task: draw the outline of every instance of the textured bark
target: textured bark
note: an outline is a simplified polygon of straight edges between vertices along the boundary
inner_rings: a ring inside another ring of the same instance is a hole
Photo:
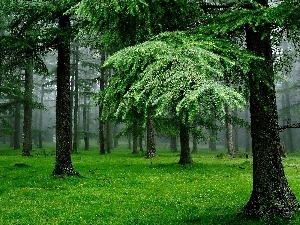
[[[70,94],[70,46],[69,41],[63,34],[58,37],[58,46],[57,77],[57,85],[56,108],[56,158],[55,167],[52,174],[55,175],[78,175],[78,174],[73,167],[71,160],[71,120],[70,113],[71,115]],[[67,31],[70,27],[70,20],[68,15],[64,15],[59,18],[59,28],[63,31]]]
[[[189,141],[189,129],[187,125],[181,123],[180,126],[180,142],[181,150],[179,164],[184,165],[192,163],[192,160],[190,152]]]
[[[25,90],[24,109],[23,130],[23,141],[22,156],[30,156],[32,148],[32,116],[33,86],[33,67],[32,62],[30,62],[25,69]]]
[[[274,73],[272,67],[272,54],[269,31],[268,27],[257,26],[254,31],[251,27],[246,29],[246,36],[247,48],[256,54],[265,58],[266,62],[254,66],[251,68],[263,68],[261,73],[266,72],[263,76],[256,71],[250,71],[249,77],[250,91],[251,134],[252,136],[253,160],[253,187],[251,196],[243,211],[244,214],[251,217],[264,217],[277,216],[288,217],[292,216],[294,212],[299,210],[299,204],[295,196],[292,192],[290,188],[284,173],[283,167],[279,153],[280,143],[278,125],[278,116],[276,102],[274,79]],[[256,1],[266,6],[268,2],[267,0]]]
[[[151,112],[148,113],[147,122],[147,150],[145,156],[147,158],[151,158],[156,156],[155,139],[155,132],[154,125],[153,116]]]

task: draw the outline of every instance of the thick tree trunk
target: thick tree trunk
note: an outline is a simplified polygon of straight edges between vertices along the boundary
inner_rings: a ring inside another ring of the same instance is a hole
[[[32,62],[30,62],[25,69],[25,89],[24,110],[23,131],[23,141],[22,156],[30,156],[32,148],[32,116],[33,86],[33,67]]]
[[[250,93],[251,132],[252,137],[253,159],[253,188],[251,196],[248,202],[245,206],[243,212],[246,216],[262,218],[263,217],[275,216],[290,217],[295,211],[299,210],[299,204],[295,196],[292,192],[285,176],[283,167],[279,153],[280,144],[278,124],[278,116],[276,102],[274,79],[274,73],[272,67],[272,54],[269,31],[268,27],[257,26],[254,30],[250,28],[246,28],[246,36],[247,48],[257,55],[265,58],[266,62],[254,66],[251,68],[260,68],[261,70],[252,70],[249,75]],[[267,6],[268,0],[257,0],[257,2]]]
[[[52,174],[55,175],[78,175],[78,174],[73,167],[71,160],[71,137],[70,98],[70,44],[68,39],[62,34],[58,38],[58,50],[57,73],[57,85],[56,108],[56,160],[55,167]],[[59,28],[63,31],[68,31],[70,28],[70,19],[68,15],[64,15],[59,18]]]
[[[146,127],[147,125],[147,132],[146,136],[147,140],[147,150],[145,156],[147,158],[151,158],[156,156],[155,139],[155,134],[154,125],[153,116],[151,112],[148,112],[147,122]]]
[[[180,142],[181,150],[179,164],[184,165],[192,163],[192,160],[190,152],[189,141],[189,130],[188,125],[181,123],[180,126]]]

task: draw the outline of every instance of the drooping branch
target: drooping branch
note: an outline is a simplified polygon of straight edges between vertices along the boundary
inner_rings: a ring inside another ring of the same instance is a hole
[[[279,131],[280,132],[281,132],[286,129],[291,128],[300,128],[300,122],[296,122],[298,123],[289,124],[281,126],[278,127]]]

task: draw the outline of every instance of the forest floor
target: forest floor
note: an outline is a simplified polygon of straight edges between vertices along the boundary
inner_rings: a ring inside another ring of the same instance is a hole
[[[83,176],[79,177],[52,177],[51,174],[54,167],[54,147],[43,150],[33,150],[33,157],[22,157],[20,151],[15,151],[3,146],[0,150],[0,224],[5,225],[17,224],[22,225],[58,224],[65,225],[80,224],[145,225],[181,225],[190,224],[217,225],[222,224],[235,225],[266,224],[300,224],[300,214],[288,221],[278,220],[250,221],[237,215],[249,198],[251,193],[252,177],[252,159],[243,157],[231,158],[218,152],[201,151],[192,155],[194,163],[184,167],[178,164],[179,153],[172,153],[168,150],[158,149],[158,156],[151,160],[143,158],[141,154],[135,155],[124,148],[113,149],[112,154],[99,155],[96,148],[89,151],[81,150],[72,156],[74,168]],[[283,160],[287,177],[293,191],[300,201],[300,153],[290,154]]]

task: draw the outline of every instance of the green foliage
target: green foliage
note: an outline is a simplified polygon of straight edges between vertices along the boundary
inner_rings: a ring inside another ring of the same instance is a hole
[[[117,149],[114,153],[100,156],[96,147],[89,151],[81,151],[73,156],[73,163],[84,177],[64,177],[54,178],[50,175],[55,155],[37,155],[36,152],[41,150],[33,150],[33,157],[25,158],[20,156],[20,152],[6,149],[1,146],[0,155],[0,177],[1,181],[0,194],[0,223],[4,225],[17,224],[96,224],[103,225],[112,224],[116,225],[151,224],[164,225],[168,224],[189,225],[195,224],[246,225],[287,224],[287,221],[256,220],[252,221],[236,215],[247,200],[251,191],[252,159],[238,158],[215,158],[222,152],[212,152],[205,151],[193,155],[193,166],[183,167],[177,164],[178,156],[159,148],[157,150],[158,156],[150,161],[143,158],[121,148]],[[291,187],[299,198],[300,194],[298,177],[300,161],[299,154],[289,154],[289,158],[283,160]],[[300,218],[297,214],[288,224],[299,224]],[[45,148],[46,153],[54,152],[54,147]]]
[[[165,118],[174,112],[174,116],[186,121],[185,116],[191,122],[200,117],[204,125],[208,123],[213,116],[211,112],[212,108],[221,119],[224,114],[223,105],[225,103],[231,106],[237,105],[240,106],[244,104],[243,94],[236,89],[225,85],[224,78],[230,74],[236,74],[231,78],[240,81],[241,76],[249,70],[249,62],[259,59],[244,51],[225,39],[218,39],[203,35],[184,32],[167,32],[159,35],[153,39],[141,44],[123,49],[113,55],[105,62],[104,67],[113,67],[117,72],[110,78],[108,87],[98,95],[98,99],[104,106],[104,111],[103,116],[107,118],[111,116],[120,120],[128,118],[134,109],[143,116],[151,107],[155,112],[155,116]]]
[[[90,34],[93,40],[95,40],[94,45],[103,47],[111,51],[115,51],[121,48],[143,42],[156,35],[164,31],[168,31],[183,30],[197,21],[202,12],[197,3],[193,1],[185,0],[175,0],[171,1],[167,0],[125,0],[121,1],[115,0],[105,0],[101,1],[95,0],[82,0],[74,9],[78,17],[84,21],[83,26],[83,35]]]

